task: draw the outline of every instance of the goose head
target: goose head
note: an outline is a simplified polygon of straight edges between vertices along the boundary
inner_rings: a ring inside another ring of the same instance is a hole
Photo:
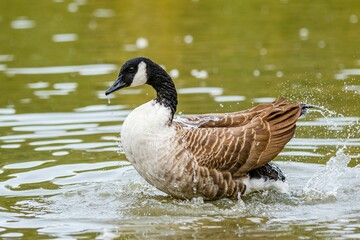
[[[114,83],[105,93],[107,95],[120,89],[127,87],[131,87],[143,85],[147,83],[148,81],[148,66],[153,64],[151,60],[146,58],[141,57],[137,58],[131,59],[124,63],[125,64],[121,67],[120,72],[117,78]]]
[[[147,84],[152,86],[155,90],[157,94],[156,102],[167,107],[171,110],[173,116],[176,111],[177,101],[177,95],[176,91],[175,86],[171,78],[163,68],[149,59],[143,57],[139,57],[128,60],[124,63],[117,78],[113,84],[104,94],[108,95],[120,89],[127,87],[133,87],[142,85]]]

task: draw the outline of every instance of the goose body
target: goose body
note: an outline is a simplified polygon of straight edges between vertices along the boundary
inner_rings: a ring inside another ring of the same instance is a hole
[[[174,117],[177,104],[177,96],[175,86],[169,75],[157,64],[146,58],[136,58],[128,61],[122,66],[117,81],[106,91],[106,95],[122,88],[147,84],[151,85],[157,93],[157,98],[146,103],[134,109],[127,117],[123,124],[121,131],[121,142],[127,158],[144,179],[159,189],[177,198],[188,199],[199,197],[210,200],[226,197],[237,197],[252,191],[272,187],[282,191],[286,191],[285,178],[280,169],[270,162],[279,153],[294,134],[296,121],[306,107],[305,105],[285,103],[285,99],[280,99],[270,104],[262,104],[248,110],[237,112],[221,114],[207,114],[191,116]]]

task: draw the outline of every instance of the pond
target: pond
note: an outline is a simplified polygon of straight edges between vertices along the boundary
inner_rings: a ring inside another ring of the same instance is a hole
[[[77,239],[85,238],[110,239],[121,238],[157,239],[202,238],[214,239],[237,238],[264,238],[303,239],[324,238],[351,239],[360,238],[360,75],[360,1],[296,1],[288,0],[266,1],[207,1],[197,0],[175,1],[149,1],[41,0],[35,1],[13,0],[0,2],[0,157],[0,238],[44,239],[51,238]],[[263,102],[270,102],[279,97],[285,97],[292,102],[303,102],[318,106],[299,120],[296,135],[275,160],[285,172],[290,186],[290,194],[282,194],[272,191],[256,192],[238,201],[226,199],[208,202],[198,199],[187,201],[173,199],[146,183],[128,162],[118,142],[122,123],[131,110],[141,104],[154,98],[155,92],[148,86],[120,90],[108,100],[104,93],[116,77],[120,66],[126,60],[138,56],[145,56],[164,66],[173,78],[179,93],[178,114],[186,114],[239,111]]]

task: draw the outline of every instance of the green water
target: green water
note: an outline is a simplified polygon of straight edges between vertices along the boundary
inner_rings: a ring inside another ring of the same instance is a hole
[[[316,238],[360,238],[360,173],[358,165],[360,161],[360,1],[295,1],[289,0],[263,1],[139,1],[39,0],[30,2],[23,0],[2,0],[0,6],[0,238],[45,239],[49,238],[152,239],[206,238],[210,239],[253,238],[311,239]],[[104,92],[116,77],[121,63],[136,56],[145,56],[164,66],[173,76],[179,92],[178,112],[184,114],[237,111],[282,96],[292,101],[322,106],[322,110],[313,111],[300,120],[295,138],[277,158],[290,183],[291,195],[284,196],[270,191],[251,195],[238,202],[227,200],[204,203],[200,200],[186,201],[174,200],[145,183],[127,161],[117,143],[122,122],[131,110],[155,96],[154,90],[147,86],[117,92],[109,105]]]

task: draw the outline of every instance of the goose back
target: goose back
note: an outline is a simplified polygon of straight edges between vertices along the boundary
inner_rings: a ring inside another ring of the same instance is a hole
[[[202,115],[185,117],[186,121],[175,123],[177,127],[177,132],[179,139],[186,144],[186,148],[190,151],[200,166],[223,171],[230,172],[233,177],[239,177],[252,170],[261,167],[277,156],[294,134],[296,121],[301,114],[302,105],[285,103],[285,99],[279,99],[275,102],[270,104],[262,104],[248,110],[226,114]],[[197,123],[197,127],[188,127],[196,125]]]

